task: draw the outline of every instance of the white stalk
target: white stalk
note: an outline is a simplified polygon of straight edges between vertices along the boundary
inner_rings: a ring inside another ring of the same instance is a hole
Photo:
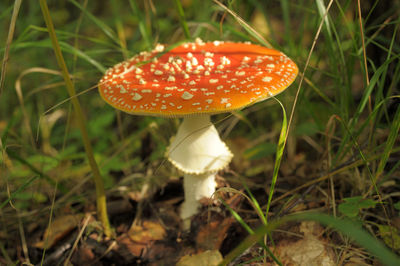
[[[210,174],[197,175],[187,174],[184,175],[184,190],[185,200],[181,206],[181,211],[180,215],[183,220],[185,220],[196,214],[198,209],[200,205],[199,201],[203,198],[211,198],[211,197],[215,191],[216,186],[215,177],[215,172]]]
[[[169,147],[167,156],[169,161],[176,167],[184,173],[184,179],[185,201],[182,206],[181,213],[181,218],[185,219],[196,214],[200,205],[198,202],[202,197],[210,198],[215,191],[216,184],[215,179],[216,172],[226,167],[229,163],[233,156],[226,144],[220,138],[218,132],[214,126],[210,121],[210,115],[194,115],[185,117],[179,128],[176,136]]]

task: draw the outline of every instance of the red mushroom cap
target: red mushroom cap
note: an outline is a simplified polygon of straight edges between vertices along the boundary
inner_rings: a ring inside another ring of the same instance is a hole
[[[253,103],[264,100],[278,94],[288,87],[296,78],[298,71],[296,64],[285,55],[279,51],[248,43],[238,43],[217,41],[204,43],[200,39],[193,43],[185,43],[165,52],[163,46],[159,45],[151,52],[144,52],[109,69],[100,81],[99,90],[103,99],[113,107],[132,114],[163,116],[183,116],[198,113],[216,114],[243,108]]]

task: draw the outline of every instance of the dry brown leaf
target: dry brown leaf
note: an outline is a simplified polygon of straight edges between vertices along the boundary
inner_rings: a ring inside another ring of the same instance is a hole
[[[129,255],[134,255],[132,256],[139,257],[143,255],[143,254],[147,252],[147,244],[139,243],[131,240],[128,235],[124,234],[117,238],[117,242],[124,245],[128,251]]]
[[[188,255],[184,256],[180,259],[176,265],[179,266],[213,266],[217,265],[224,259],[218,250],[207,250],[207,251],[192,255]]]
[[[319,237],[322,229],[316,222],[302,222],[300,226],[300,231],[304,234],[304,238],[295,242],[287,240],[283,240],[279,242],[275,251],[281,261],[285,265],[299,265],[318,266],[323,265],[325,266],[336,265],[332,251],[326,246],[324,241],[322,241]]]
[[[133,241],[141,243],[148,243],[151,241],[159,240],[163,239],[166,235],[166,232],[164,228],[158,223],[150,221],[144,221],[142,225],[141,226],[137,225],[133,225],[130,229],[128,233],[129,236]]]
[[[166,232],[164,228],[158,223],[150,221],[145,221],[140,225],[133,225],[129,230],[127,234],[123,234],[117,238],[117,242],[123,244],[127,249],[131,255],[138,257],[147,257],[150,249],[152,249],[156,240],[162,240],[166,236]]]
[[[34,247],[44,249],[50,248],[56,244],[60,240],[70,233],[80,222],[84,214],[77,214],[75,215],[67,215],[58,217],[52,221],[50,225],[44,233],[43,237],[43,241],[38,242],[33,245]]]
[[[80,263],[86,265],[88,265],[94,262],[96,258],[96,257],[93,251],[92,247],[91,247],[86,244],[82,244],[74,254],[74,260],[75,260]]]
[[[226,237],[227,232],[234,220],[231,216],[230,218],[226,218],[221,221],[220,220],[214,221],[209,222],[200,228],[198,234],[197,232],[196,241],[197,247],[201,249],[208,250],[213,249],[218,250]]]

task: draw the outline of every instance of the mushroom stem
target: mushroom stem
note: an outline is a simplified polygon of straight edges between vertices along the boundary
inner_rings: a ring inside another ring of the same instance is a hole
[[[229,163],[233,156],[226,144],[220,138],[218,132],[214,126],[210,121],[210,115],[199,114],[185,117],[179,128],[176,136],[169,147],[167,156],[170,162],[177,168],[184,173],[184,181],[185,199],[181,211],[181,218],[185,219],[196,214],[200,204],[197,202],[204,197],[209,198],[215,191],[215,176],[216,172],[226,167]]]
[[[199,200],[203,198],[211,198],[211,197],[215,191],[216,186],[215,177],[216,172],[211,174],[195,175],[189,174],[185,174],[183,183],[184,185],[184,192],[185,200],[181,206],[181,210],[180,215],[183,220],[189,218],[195,214],[200,206]]]

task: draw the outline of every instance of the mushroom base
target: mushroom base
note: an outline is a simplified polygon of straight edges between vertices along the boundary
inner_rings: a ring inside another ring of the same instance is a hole
[[[183,220],[187,219],[196,214],[200,205],[199,201],[203,198],[211,198],[211,197],[215,191],[216,184],[215,179],[215,173],[211,174],[196,175],[186,174],[184,176],[184,190],[185,200],[181,206],[181,211],[180,215]]]

